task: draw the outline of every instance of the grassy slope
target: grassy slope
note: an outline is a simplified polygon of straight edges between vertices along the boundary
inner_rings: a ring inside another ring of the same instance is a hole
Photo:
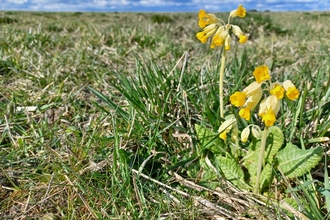
[[[217,118],[217,80],[219,53],[198,42],[194,36],[197,30],[197,14],[174,14],[160,15],[150,14],[1,12],[0,46],[0,130],[2,135],[0,141],[0,203],[0,217],[59,219],[88,219],[95,218],[116,219],[155,218],[160,217],[184,219],[200,219],[216,215],[247,216],[260,215],[253,200],[239,198],[231,203],[224,203],[224,197],[215,197],[206,191],[200,192],[177,184],[171,172],[163,172],[167,169],[186,175],[195,144],[191,139],[194,123],[203,123],[216,128],[221,121]],[[242,29],[250,34],[251,40],[244,46],[233,47],[229,55],[230,62],[227,67],[227,95],[247,84],[249,75],[256,65],[265,63],[271,66],[274,74],[280,79],[289,78],[297,84],[300,89],[305,88],[309,91],[306,106],[307,110],[317,106],[329,87],[329,50],[330,42],[328,38],[330,13],[268,13],[269,19],[264,15],[257,14],[241,24]],[[315,111],[299,121],[299,128],[293,139],[298,142],[301,136],[305,139],[329,135],[329,109],[324,109],[322,115]],[[225,208],[205,209],[194,205],[196,198],[187,195],[203,197]],[[223,195],[230,195],[234,190],[229,186],[224,184]],[[33,111],[18,111],[18,107],[38,107]],[[188,195],[166,189],[166,185],[177,188]],[[136,175],[131,171],[143,168],[144,176]],[[99,91],[98,98],[88,87]],[[259,210],[269,210],[260,205]],[[161,183],[146,178],[158,179]],[[186,51],[190,54],[185,61]]]

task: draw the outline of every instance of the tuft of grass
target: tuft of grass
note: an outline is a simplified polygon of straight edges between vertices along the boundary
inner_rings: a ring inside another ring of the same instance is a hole
[[[15,19],[5,16],[1,16],[3,17],[0,17],[0,24],[8,24],[17,23],[18,21],[19,20]]]
[[[155,14],[151,16],[151,21],[157,23],[170,23],[174,20],[169,16],[164,14]]]

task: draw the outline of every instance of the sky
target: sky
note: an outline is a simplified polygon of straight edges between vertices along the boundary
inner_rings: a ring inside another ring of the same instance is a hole
[[[227,12],[236,8],[241,3],[248,10],[254,10],[263,11],[267,10],[274,11],[330,11],[330,0],[0,0],[0,10],[39,11],[52,11],[57,12],[62,11],[83,12],[87,11],[94,12],[170,12],[195,12],[204,9],[210,12]]]

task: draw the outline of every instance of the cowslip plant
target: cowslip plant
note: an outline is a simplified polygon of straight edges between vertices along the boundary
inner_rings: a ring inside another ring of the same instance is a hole
[[[231,104],[237,107],[240,107],[239,116],[246,120],[250,120],[251,112],[257,105],[260,101],[258,114],[264,124],[264,129],[261,133],[261,140],[258,154],[256,151],[250,151],[245,158],[254,159],[249,162],[245,161],[245,165],[250,166],[252,165],[252,170],[248,168],[251,176],[255,174],[256,170],[256,178],[253,182],[253,191],[258,194],[265,183],[271,183],[272,174],[271,169],[274,165],[273,160],[283,144],[283,135],[280,129],[274,127],[271,134],[277,141],[266,148],[266,144],[269,134],[269,130],[274,124],[276,120],[276,116],[281,108],[281,102],[288,102],[296,100],[299,96],[299,91],[289,79],[283,82],[272,82],[269,68],[265,65],[257,67],[253,73],[256,81],[252,83],[241,92],[236,92],[232,95],[230,97]],[[282,152],[288,153],[289,159],[288,161],[283,161],[283,153],[279,152],[279,158],[277,155],[277,161],[285,163],[279,163],[277,168],[287,176],[296,177],[300,176],[307,172],[318,163],[321,158],[323,150],[319,147],[312,158],[312,161],[308,161],[309,154],[305,155],[303,154],[307,152],[300,151],[295,145],[288,143]],[[250,129],[247,127],[242,132],[242,142],[247,141]],[[295,167],[297,159],[301,166]],[[256,149],[257,144],[251,148]],[[294,158],[291,156],[297,156],[301,158]],[[260,102],[262,96],[264,99]],[[305,160],[311,163],[304,162]]]
[[[286,102],[291,102],[297,100],[300,92],[290,80],[282,82],[272,82],[270,71],[266,64],[256,68],[253,73],[255,81],[251,83],[241,91],[237,91],[229,97],[232,105],[241,109],[238,112],[239,117],[249,122],[253,113],[258,106],[258,115],[261,119],[262,125],[252,123],[243,129],[239,138],[238,121],[233,114],[227,117],[225,121],[219,128],[218,133],[208,131],[197,124],[196,129],[199,140],[205,139],[207,133],[208,142],[202,145],[202,150],[207,149],[211,151],[215,156],[214,161],[218,168],[225,178],[241,189],[258,193],[262,193],[264,189],[272,184],[275,175],[274,171],[283,175],[287,178],[294,178],[299,177],[305,174],[318,164],[322,157],[323,153],[322,147],[318,147],[306,150],[303,150],[291,143],[286,143],[284,147],[284,135],[281,128],[274,125],[276,121],[276,117],[281,107]],[[218,136],[223,142],[216,141],[210,137]],[[227,140],[227,133],[231,132],[231,140]],[[227,146],[234,145],[236,150]],[[215,150],[218,146],[222,150]],[[264,126],[263,130],[259,127]],[[247,169],[247,173],[243,172]]]
[[[228,22],[226,23],[222,20],[218,18],[213,14],[206,13],[205,10],[200,10],[198,15],[199,19],[198,26],[204,29],[196,34],[197,39],[203,43],[207,42],[208,38],[211,38],[210,48],[220,47],[222,48],[219,87],[220,116],[224,119],[223,89],[224,74],[226,59],[226,51],[230,49],[230,45],[231,41],[230,32],[234,33],[239,39],[239,42],[243,44],[247,41],[247,36],[244,34],[239,26],[231,24],[231,18],[240,17],[245,17],[246,13],[246,9],[240,4],[237,9],[231,11],[228,17]]]
[[[284,138],[282,130],[274,125],[276,121],[276,117],[282,105],[286,102],[292,102],[299,98],[300,93],[294,84],[289,80],[282,82],[272,82],[270,71],[266,65],[257,66],[253,73],[255,80],[241,91],[237,91],[229,97],[232,105],[239,108],[238,116],[249,122],[254,109],[258,106],[258,115],[262,121],[263,131],[258,124],[250,124],[240,132],[238,128],[238,121],[234,114],[227,114],[226,118],[224,117],[223,94],[223,78],[226,59],[226,51],[230,49],[230,30],[239,38],[239,43],[245,43],[247,38],[238,26],[231,24],[230,19],[236,17],[245,17],[246,11],[241,4],[238,8],[230,12],[227,23],[218,18],[213,14],[208,14],[204,10],[200,10],[198,15],[199,19],[199,27],[204,29],[195,35],[202,43],[206,43],[208,38],[211,38],[210,48],[222,47],[222,53],[219,86],[220,108],[220,115],[224,120],[216,133],[200,126],[196,125],[197,136],[201,144],[201,151],[206,149],[211,151],[215,156],[214,160],[224,177],[229,180],[234,184],[246,190],[252,190],[256,193],[261,193],[263,189],[272,183],[274,176],[273,170],[277,170],[289,178],[301,176],[312,169],[320,160],[323,152],[320,147],[308,150],[302,150],[291,143],[287,143],[283,150]],[[237,135],[241,133],[241,143],[248,142],[250,133],[252,133],[252,141],[248,144],[248,149],[243,151]],[[231,131],[231,140],[227,141],[227,133]],[[201,164],[205,169],[211,164],[201,163]],[[243,173],[242,166],[248,171],[248,174]],[[217,135],[222,141],[215,140]]]

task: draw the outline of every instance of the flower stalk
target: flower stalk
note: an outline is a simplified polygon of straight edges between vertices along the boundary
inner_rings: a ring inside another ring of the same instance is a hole
[[[223,88],[224,74],[226,58],[226,51],[223,47],[222,51],[221,64],[220,71],[219,88],[220,110],[220,114],[221,118],[224,118],[224,111],[223,92]]]
[[[268,126],[265,126],[265,128],[262,134],[261,141],[261,143],[259,155],[257,167],[257,171],[256,180],[254,187],[253,192],[259,194],[260,192],[260,180],[262,168],[264,164],[264,158],[266,143],[266,141],[268,133]]]

